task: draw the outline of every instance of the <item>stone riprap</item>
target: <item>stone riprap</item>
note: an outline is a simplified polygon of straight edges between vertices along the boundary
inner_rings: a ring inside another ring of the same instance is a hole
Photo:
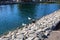
[[[54,27],[55,29],[56,24],[60,21],[60,10],[56,11],[55,12],[43,17],[40,19],[36,21],[36,23],[29,24],[28,26],[26,25],[24,25],[26,26],[20,29],[15,30],[10,32],[6,35],[1,36],[0,39],[1,40],[43,40],[48,37],[48,36],[52,30]]]

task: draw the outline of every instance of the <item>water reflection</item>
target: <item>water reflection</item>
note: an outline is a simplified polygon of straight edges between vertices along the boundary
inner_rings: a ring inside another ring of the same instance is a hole
[[[29,17],[34,18],[35,14],[35,8],[36,4],[22,4],[18,5],[19,9],[21,12],[21,14],[20,12],[21,16],[25,18],[25,17]]]
[[[35,15],[36,13],[36,18],[40,18],[45,15],[49,14],[59,9],[59,4],[38,4],[35,9],[36,10]]]
[[[21,26],[22,23],[26,23],[26,24],[30,22],[27,18],[30,17],[36,19],[42,18],[41,17],[51,13],[55,11],[56,10],[60,9],[60,5],[58,4],[45,4],[39,3],[41,4],[21,4],[7,5],[0,5],[0,34],[1,34],[10,30],[12,30],[16,28]]]

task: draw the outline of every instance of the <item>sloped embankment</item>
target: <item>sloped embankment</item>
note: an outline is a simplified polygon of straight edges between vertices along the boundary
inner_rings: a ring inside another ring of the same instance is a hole
[[[51,32],[54,27],[55,29],[56,24],[60,21],[60,10],[59,10],[57,11],[56,11],[53,13],[43,17],[40,19],[36,21],[36,23],[29,24],[29,25],[22,28],[23,29],[18,29],[12,32],[13,31],[9,32],[9,34],[5,35],[4,34],[1,38],[0,36],[0,40],[43,40],[48,37],[49,33]]]

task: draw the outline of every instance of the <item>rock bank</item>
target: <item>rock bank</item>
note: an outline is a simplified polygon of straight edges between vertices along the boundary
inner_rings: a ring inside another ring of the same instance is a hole
[[[52,30],[54,27],[55,29],[56,24],[60,21],[60,10],[59,10],[57,11],[56,11],[48,15],[43,17],[35,22],[36,23],[29,24],[27,27],[27,25],[21,29],[18,29],[10,32],[6,35],[1,36],[0,39],[1,40],[43,40],[48,37],[48,36]]]

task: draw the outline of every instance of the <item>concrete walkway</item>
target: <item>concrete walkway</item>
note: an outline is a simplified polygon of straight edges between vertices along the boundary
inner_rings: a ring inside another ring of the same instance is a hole
[[[49,37],[44,40],[60,40],[60,31],[52,31]]]

